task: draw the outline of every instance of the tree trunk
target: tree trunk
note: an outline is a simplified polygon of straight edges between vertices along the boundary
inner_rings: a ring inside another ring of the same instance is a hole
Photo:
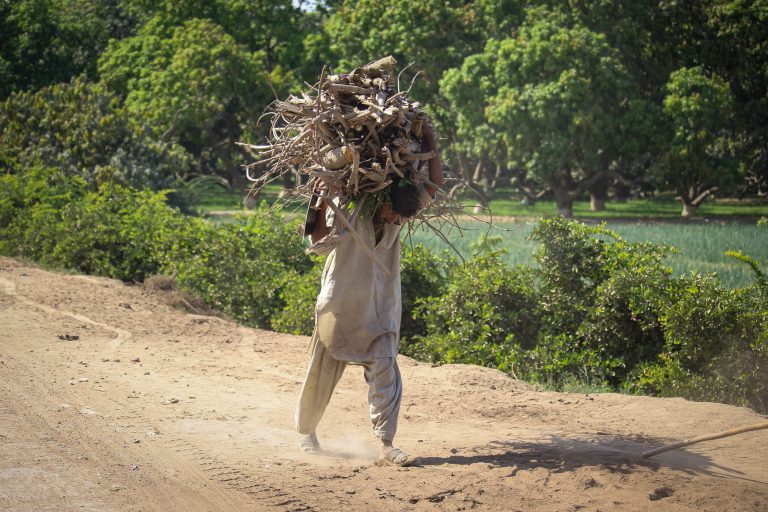
[[[466,157],[461,151],[456,154],[456,159],[458,163],[459,168],[461,177],[466,183],[471,184],[471,175],[468,169],[468,162],[466,161]]]
[[[566,218],[573,218],[573,202],[577,194],[575,193],[573,179],[570,168],[565,168],[560,172],[550,177],[547,181],[554,194],[556,205],[556,213]]]
[[[614,193],[615,191],[614,201],[621,204],[626,203],[631,194],[631,190],[630,186],[624,180],[617,182],[614,186]]]
[[[237,134],[236,127],[234,123],[234,115],[227,115],[226,122],[227,139],[216,145],[218,155],[224,165],[227,176],[233,190],[245,198],[248,192],[249,187],[249,183],[245,175],[233,160],[233,153],[237,150],[234,142],[237,138]],[[231,107],[231,101],[228,108]]]
[[[605,211],[605,205],[608,189],[611,181],[607,175],[606,177],[599,179],[589,187],[590,199],[590,207],[591,211]]]
[[[231,186],[232,191],[240,193],[244,198],[248,190],[248,183],[246,177],[234,163],[230,152],[232,148],[228,144],[219,148],[218,153],[226,171],[227,178]]]
[[[680,198],[683,203],[682,217],[687,218],[695,216],[700,205],[713,193],[719,188],[715,187],[707,187],[702,192],[702,186],[695,184],[690,187],[687,191],[685,190],[680,191]]]
[[[555,197],[556,205],[556,214],[566,218],[573,218],[573,196],[568,188],[560,186],[551,186]]]
[[[600,211],[606,211],[605,202],[605,196],[600,197],[592,193],[590,195],[590,207],[591,211],[595,212]]]
[[[473,183],[478,185],[475,189],[480,196],[482,204],[475,205],[474,213],[481,213],[488,204],[488,196],[486,192],[486,181],[484,181],[486,177],[482,159],[479,159],[477,163],[472,179]]]
[[[695,205],[689,202],[683,201],[682,217],[687,218],[692,217],[696,215],[698,209],[698,205]]]

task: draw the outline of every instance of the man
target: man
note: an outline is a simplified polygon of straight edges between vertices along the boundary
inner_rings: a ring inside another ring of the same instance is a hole
[[[363,366],[365,379],[369,387],[368,399],[374,434],[381,442],[378,464],[408,465],[412,460],[401,450],[393,446],[402,394],[402,382],[396,359],[398,351],[401,310],[400,267],[400,228],[403,220],[414,215],[431,201],[443,183],[442,171],[431,127],[426,127],[422,140],[422,152],[435,151],[435,156],[429,160],[429,182],[420,185],[397,181],[391,185],[388,201],[381,205],[371,218],[360,217],[359,210],[351,216],[354,227],[361,239],[356,239],[348,233],[337,238],[337,245],[330,250],[324,269],[315,312],[315,328],[310,349],[311,353],[307,374],[300,394],[295,417],[297,430],[305,436],[299,445],[304,452],[320,452],[316,430],[336,385],[348,364]],[[323,202],[319,207],[318,218],[310,236],[317,253],[324,253],[322,241],[334,229],[340,231],[344,226],[328,212],[334,208]],[[366,244],[371,254],[361,248],[361,243]]]

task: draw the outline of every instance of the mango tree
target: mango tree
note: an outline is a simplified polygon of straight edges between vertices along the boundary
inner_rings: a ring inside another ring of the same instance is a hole
[[[0,104],[0,174],[22,174],[34,166],[47,166],[59,169],[65,179],[81,178],[94,188],[99,182],[112,181],[139,188],[148,187],[157,189],[173,187],[176,179],[184,177],[184,172],[189,166],[189,155],[178,145],[157,141],[150,131],[138,129],[117,97],[102,85],[88,82],[81,78],[70,82],[44,87],[37,91],[16,92]]]
[[[14,91],[35,90],[50,84],[67,81],[82,73],[94,79],[96,72],[96,63],[99,53],[105,48],[110,37],[119,36],[120,13],[114,2],[85,0],[15,0],[11,2],[0,2],[0,95],[1,100]]]
[[[384,2],[373,0],[348,0],[337,2],[328,2],[331,13],[324,26],[329,43],[338,60],[338,71],[348,71],[357,66],[390,54],[398,60],[401,73],[399,80],[401,89],[410,89],[411,97],[424,103],[438,129],[442,148],[452,153],[449,159],[456,162],[466,181],[473,181],[472,167],[481,162],[467,152],[462,140],[457,136],[454,112],[439,93],[439,82],[446,70],[459,66],[466,56],[481,52],[488,38],[508,33],[523,20],[523,6],[518,2],[507,0],[482,0],[473,2],[433,0],[414,2],[410,0],[399,0]],[[475,170],[483,170],[482,165]]]
[[[669,132],[664,152],[655,169],[656,175],[664,185],[677,193],[683,204],[682,217],[688,217],[695,215],[700,204],[716,190],[733,186],[739,175],[738,163],[733,155],[733,142],[730,129],[733,112],[733,100],[727,83],[716,75],[709,75],[700,67],[679,69],[671,74],[667,87],[667,95],[664,101],[664,112]]]
[[[138,31],[137,35],[112,43],[102,56],[99,68],[103,82],[112,90],[124,96],[126,108],[152,130],[161,141],[177,141],[195,157],[199,171],[206,174],[218,174],[227,185],[236,191],[244,191],[247,183],[238,161],[239,152],[234,142],[241,140],[244,130],[249,129],[273,97],[267,82],[269,75],[264,65],[264,54],[252,52],[237,42],[218,25],[210,20],[191,19],[171,29],[162,17],[155,17]],[[271,76],[273,82],[280,84],[281,76],[278,71]]]
[[[649,128],[647,103],[640,97],[635,83],[603,35],[590,31],[562,14],[539,9],[529,9],[527,19],[514,37],[488,43],[483,54],[466,59],[460,68],[446,73],[441,90],[457,115],[462,136],[473,139],[472,150],[475,155],[502,159],[507,166],[523,168],[540,183],[553,191],[559,215],[572,216],[572,200],[606,182],[619,158],[632,159],[643,150],[643,144],[637,143],[645,129]]]

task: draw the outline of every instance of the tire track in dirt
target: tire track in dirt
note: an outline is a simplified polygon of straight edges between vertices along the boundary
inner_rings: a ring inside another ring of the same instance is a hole
[[[31,307],[47,313],[54,316],[64,316],[95,326],[105,329],[114,333],[115,337],[110,341],[107,347],[104,351],[104,357],[108,357],[113,358],[117,356],[120,346],[126,341],[132,337],[132,333],[114,326],[96,321],[86,316],[70,312],[57,309],[32,300],[16,291],[15,283],[5,278],[0,278],[0,282],[3,286],[5,294],[14,298]]]
[[[207,450],[193,444],[181,437],[177,437],[166,442],[167,447],[186,458],[192,463],[204,474],[204,478],[238,492],[244,493],[257,502],[266,506],[271,510],[283,510],[287,512],[308,512],[316,509],[277,483],[263,472],[256,474],[253,468],[239,468],[234,464],[218,458]]]
[[[154,465],[161,471],[172,472],[181,486],[193,489],[207,489],[206,496],[222,510],[238,510],[255,505],[262,505],[265,509],[292,512],[302,512],[314,510],[311,506],[278,485],[269,482],[265,474],[253,474],[222,462],[205,449],[181,437],[168,441],[156,436],[153,443],[143,443],[145,452],[140,459],[148,461],[162,461]],[[103,399],[97,392],[85,399],[89,404],[89,419],[103,423],[103,427],[112,430],[115,434],[130,435],[156,431],[153,420],[129,400]],[[114,357],[122,343],[131,338],[131,332],[102,322],[98,322],[86,316],[54,308],[37,302],[17,292],[14,282],[0,277],[3,292],[20,303],[52,316],[67,317],[99,327],[115,334],[103,355]],[[44,420],[29,415],[32,409],[14,407],[2,401],[0,410],[11,415],[25,417],[25,422],[33,425],[40,424]],[[9,391],[6,396],[27,396],[26,402],[38,402],[49,393],[38,385],[31,385],[30,391],[23,393]],[[42,382],[34,368],[25,365],[21,373],[31,376],[30,382]],[[80,440],[78,451],[90,452],[89,446],[94,443]],[[98,430],[83,428],[79,430],[96,434]],[[92,458],[111,458],[101,453]],[[281,378],[292,378],[287,374],[281,374]],[[56,408],[52,403],[47,408]]]

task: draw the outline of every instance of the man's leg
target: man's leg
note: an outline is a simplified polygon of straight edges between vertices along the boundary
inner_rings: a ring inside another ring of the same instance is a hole
[[[410,461],[406,454],[392,445],[397,429],[397,424],[402,395],[402,382],[400,373],[395,357],[380,357],[364,363],[366,381],[370,387],[368,396],[370,409],[370,416],[372,421],[374,433],[382,442],[380,453],[380,462],[406,466]]]
[[[295,422],[298,432],[307,436],[301,443],[302,449],[306,451],[320,450],[315,431],[326,409],[334,390],[348,363],[332,358],[322,343],[313,337],[313,346],[306,377],[300,394],[295,413]]]

